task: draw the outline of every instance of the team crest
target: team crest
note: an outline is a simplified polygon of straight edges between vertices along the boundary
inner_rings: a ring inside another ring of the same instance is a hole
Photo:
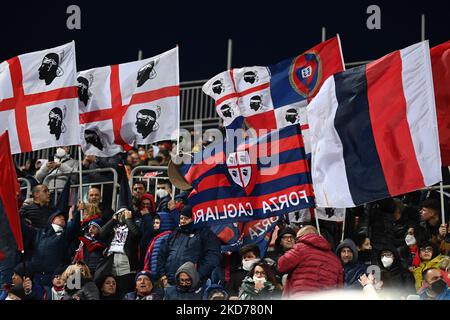
[[[312,51],[305,54],[300,55],[294,58],[290,68],[289,75],[289,80],[292,87],[297,93],[305,98],[313,96],[316,92],[318,88],[321,81],[322,75],[322,64],[319,56],[316,52]]]
[[[238,185],[244,189],[247,195],[251,194],[253,190],[255,183],[255,179],[252,179],[252,174],[255,169],[256,171],[256,165],[252,164],[249,153],[245,150],[246,151],[242,151],[234,152],[229,154],[226,161],[228,169],[229,174],[233,182]]]

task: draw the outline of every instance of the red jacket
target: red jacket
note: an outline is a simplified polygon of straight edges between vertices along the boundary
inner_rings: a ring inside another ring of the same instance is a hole
[[[281,273],[288,273],[289,275],[283,293],[283,297],[291,297],[297,294],[318,291],[325,289],[343,288],[343,268],[341,262],[331,250],[330,246],[326,239],[319,235],[315,234],[307,234],[300,238],[292,249],[279,258],[278,263],[278,271]]]

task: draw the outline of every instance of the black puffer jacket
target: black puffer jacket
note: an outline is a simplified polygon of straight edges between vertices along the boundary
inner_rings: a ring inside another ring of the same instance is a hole
[[[47,227],[48,221],[50,214],[50,210],[49,206],[42,206],[38,204],[33,202],[32,204],[28,205],[24,205],[20,210],[20,214],[22,218],[27,219],[31,222],[31,227],[39,229],[44,229]]]

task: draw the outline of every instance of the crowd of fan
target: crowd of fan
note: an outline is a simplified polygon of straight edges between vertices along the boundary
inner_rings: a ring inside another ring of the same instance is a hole
[[[59,148],[54,157],[35,170],[29,166],[18,171],[20,175],[33,181],[32,197],[19,205],[25,251],[0,262],[0,282],[3,286],[0,299],[45,300],[108,300],[112,299],[139,300],[182,300],[187,299],[222,300],[297,299],[316,297],[325,292],[356,293],[355,298],[404,299],[408,298],[450,300],[450,257],[450,229],[448,221],[441,221],[440,202],[436,197],[419,191],[396,198],[386,199],[352,209],[347,209],[344,240],[340,242],[342,223],[321,220],[319,235],[314,217],[290,222],[288,214],[279,220],[267,252],[261,252],[256,244],[245,245],[235,252],[222,252],[220,239],[208,227],[194,228],[187,192],[173,194],[172,184],[167,180],[160,180],[151,189],[144,180],[135,180],[132,186],[132,207],[114,212],[111,206],[111,189],[97,185],[111,178],[108,173],[87,173],[82,182],[90,185],[86,202],[62,209],[53,205],[51,188],[63,188],[67,177],[59,177],[43,184],[45,177],[56,172],[72,172],[78,169],[78,161],[71,159],[66,148]],[[82,162],[84,170],[109,167],[117,169],[125,162],[124,172],[129,180],[132,169],[143,165],[166,166],[175,147],[167,142],[146,149],[130,150],[126,155],[109,158],[86,156]]]

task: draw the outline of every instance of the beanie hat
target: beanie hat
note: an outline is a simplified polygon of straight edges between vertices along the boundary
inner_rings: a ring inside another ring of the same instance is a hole
[[[289,234],[293,235],[294,239],[296,237],[296,233],[293,229],[289,227],[286,227],[282,229],[278,232],[277,238],[275,242],[276,245],[279,245],[281,241],[281,239],[284,235]]]
[[[88,226],[92,225],[96,226],[99,230],[101,230],[104,224],[105,223],[101,220],[103,219],[93,219],[88,222]]]
[[[180,215],[190,218],[192,218],[192,207],[190,205],[186,205],[182,210],[180,214]]]
[[[142,270],[144,271],[141,271],[137,273],[135,278],[135,282],[137,281],[139,277],[143,275],[148,277],[150,280],[151,282],[152,280],[152,276],[151,272],[147,270]]]

